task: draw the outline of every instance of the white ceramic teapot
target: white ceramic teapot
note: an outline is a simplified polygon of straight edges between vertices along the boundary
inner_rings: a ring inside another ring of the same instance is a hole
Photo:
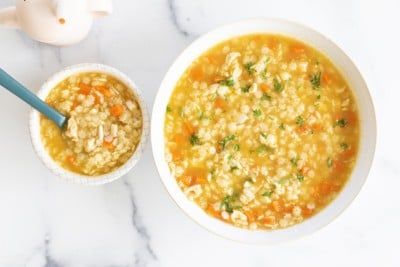
[[[85,38],[91,27],[94,18],[109,15],[112,11],[112,0],[16,0],[16,6],[7,8],[0,10],[0,26],[12,28],[18,28],[25,32],[32,38],[41,42],[57,45],[68,45],[76,43]]]

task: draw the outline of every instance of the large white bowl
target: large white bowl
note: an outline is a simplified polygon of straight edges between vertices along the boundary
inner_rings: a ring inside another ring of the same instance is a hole
[[[161,84],[154,104],[151,125],[151,139],[154,158],[163,183],[177,205],[191,218],[200,225],[214,233],[229,239],[249,243],[259,243],[263,244],[280,242],[300,237],[313,232],[328,224],[344,210],[353,200],[359,192],[367,177],[374,155],[376,139],[376,125],[374,107],[366,84],[360,73],[354,64],[349,58],[338,46],[318,32],[299,24],[279,19],[251,19],[221,27],[199,38],[183,51],[170,68]],[[272,33],[286,35],[302,41],[312,46],[329,57],[332,61],[342,72],[353,91],[357,100],[360,115],[361,129],[359,154],[356,165],[347,184],[334,201],[316,215],[297,225],[284,229],[267,231],[263,230],[249,230],[238,228],[207,215],[198,205],[188,199],[179,187],[175,179],[170,172],[165,158],[164,141],[164,128],[165,112],[168,101],[177,81],[192,62],[212,46],[232,37],[252,33]]]
[[[141,110],[143,119],[142,134],[138,145],[135,151],[126,163],[110,173],[96,176],[86,176],[72,172],[63,168],[51,158],[45,149],[40,134],[40,113],[33,109],[30,114],[30,121],[29,123],[31,140],[35,151],[44,164],[49,169],[55,174],[68,182],[87,185],[101,185],[115,180],[121,177],[134,167],[134,165],[138,162],[146,144],[149,131],[149,121],[146,106],[138,88],[130,78],[116,69],[105,65],[93,63],[86,63],[68,67],[50,77],[41,87],[37,94],[40,99],[44,100],[51,90],[59,83],[68,77],[75,74],[86,72],[95,72],[108,74],[114,77],[126,85],[127,88],[132,91],[137,100]]]

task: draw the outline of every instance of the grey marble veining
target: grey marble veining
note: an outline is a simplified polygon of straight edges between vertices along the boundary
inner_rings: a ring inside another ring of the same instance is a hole
[[[220,25],[246,18],[265,16],[280,17],[306,24],[325,34],[341,46],[357,64],[368,83],[376,106],[379,138],[375,162],[367,182],[353,204],[333,223],[311,236],[285,244],[267,247],[248,246],[225,240],[208,232],[189,219],[171,200],[159,179],[148,144],[142,159],[133,171],[120,180],[105,186],[90,188],[67,184],[55,178],[39,161],[32,150],[27,129],[28,107],[4,90],[0,90],[0,243],[0,267],[41,266],[61,267],[190,266],[336,266],[400,266],[397,254],[400,218],[400,196],[397,191],[400,186],[400,161],[397,150],[400,146],[398,119],[400,95],[397,82],[400,38],[393,30],[400,22],[398,14],[400,3],[394,0],[372,1],[351,0],[325,1],[271,1],[249,0],[245,1],[211,0],[188,1],[184,0],[114,0],[115,7],[113,16],[96,21],[87,39],[75,46],[58,48],[35,42],[19,31],[0,29],[0,66],[11,73],[24,84],[35,91],[50,75],[69,65],[87,62],[100,62],[119,68],[134,79],[142,91],[150,112],[160,82],[175,57],[196,37]],[[13,4],[13,0],[1,0],[0,8]]]

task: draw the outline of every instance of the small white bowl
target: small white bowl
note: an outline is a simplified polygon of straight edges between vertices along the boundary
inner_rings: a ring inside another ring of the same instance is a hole
[[[137,86],[129,77],[114,68],[105,65],[93,63],[86,63],[68,67],[50,77],[41,87],[37,94],[43,101],[51,90],[59,83],[68,77],[75,74],[86,72],[93,72],[104,73],[114,77],[126,85],[127,88],[132,91],[137,100],[141,110],[143,119],[142,134],[140,141],[135,151],[127,162],[114,171],[106,174],[95,176],[86,176],[72,172],[63,168],[53,160],[45,149],[40,134],[40,113],[33,109],[30,114],[30,119],[29,123],[31,140],[35,151],[44,164],[49,169],[55,174],[68,182],[87,185],[99,185],[111,182],[125,175],[129,170],[133,168],[140,158],[146,144],[149,132],[149,119],[145,103]]]
[[[270,244],[294,239],[316,231],[330,222],[345,210],[354,199],[360,190],[366,179],[373,159],[376,141],[376,124],[374,108],[367,86],[359,71],[347,55],[336,45],[321,34],[307,27],[281,19],[252,19],[231,24],[217,29],[199,38],[183,51],[170,68],[162,82],[154,103],[151,126],[151,140],[154,159],[162,181],[175,202],[188,216],[203,227],[216,234],[226,238],[247,243]],[[203,53],[215,45],[225,40],[233,37],[254,33],[265,33],[286,35],[302,41],[312,46],[329,57],[332,61],[341,71],[353,90],[358,103],[361,128],[359,154],[356,165],[346,185],[333,202],[317,214],[301,223],[285,229],[267,231],[263,230],[250,230],[238,228],[207,215],[198,205],[188,199],[179,187],[175,179],[170,172],[165,158],[164,139],[164,129],[165,111],[171,94],[178,80],[190,64]]]

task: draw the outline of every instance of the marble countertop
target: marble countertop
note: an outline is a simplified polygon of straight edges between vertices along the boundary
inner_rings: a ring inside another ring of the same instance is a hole
[[[398,70],[400,38],[392,29],[400,23],[400,1],[363,1],[359,0],[319,1],[273,1],[249,0],[245,1],[211,0],[188,1],[180,0],[114,0],[114,15],[97,21],[87,39],[73,47],[57,48],[34,42],[19,31],[0,29],[0,66],[34,91],[53,73],[66,66],[84,62],[102,62],[126,72],[140,87],[150,109],[160,82],[167,69],[177,55],[198,36],[217,26],[244,18],[265,16],[280,17],[304,23],[327,35],[343,48],[356,63],[367,80],[376,106],[379,135],[375,160],[367,182],[359,195],[350,207],[330,225],[310,236],[288,243],[264,247],[245,245],[222,239],[206,231],[184,215],[169,197],[158,176],[151,154],[150,143],[136,168],[123,178],[105,186],[89,187],[67,184],[53,176],[39,161],[31,147],[28,130],[28,107],[5,90],[0,91],[0,267],[29,266],[174,266],[249,266],[389,266],[400,266],[398,254],[400,234],[400,158],[397,151],[400,147],[399,105]],[[0,0],[0,8],[13,4],[13,0]]]

